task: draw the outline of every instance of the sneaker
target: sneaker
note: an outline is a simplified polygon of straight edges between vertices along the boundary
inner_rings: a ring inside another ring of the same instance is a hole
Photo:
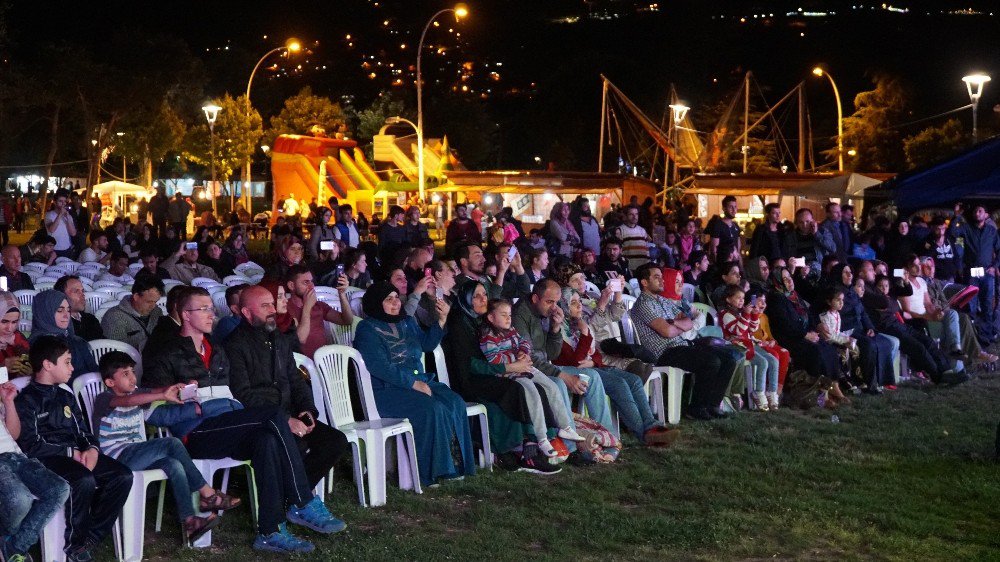
[[[534,474],[546,475],[555,474],[561,472],[561,467],[551,464],[545,456],[537,452],[535,455],[528,457],[522,457],[519,462],[520,470],[526,472]]]
[[[493,466],[509,472],[517,472],[521,470],[519,464],[520,460],[520,456],[516,453],[512,451],[506,451],[508,452],[501,453],[495,456]]]
[[[93,557],[87,546],[82,546],[80,547],[73,548],[68,552],[66,554],[66,562],[93,562]]]
[[[11,537],[7,536],[0,539],[0,557],[5,562],[33,562],[32,557],[26,553],[18,553],[13,551],[11,547],[10,540]]]
[[[780,400],[778,392],[767,392],[765,396],[767,400],[770,411],[775,411],[779,409]]]
[[[568,426],[559,430],[558,435],[561,438],[566,439],[577,442],[582,442],[586,439],[578,433],[572,426]]]
[[[258,534],[252,545],[254,549],[274,552],[287,553],[308,553],[314,551],[315,547],[311,542],[295,537],[288,532],[285,522],[279,525],[279,530],[268,535]]]
[[[318,497],[314,496],[304,507],[293,506],[288,509],[287,516],[288,521],[298,525],[304,526],[317,532],[328,534],[342,531],[346,528],[346,524],[332,515],[328,510],[325,505]]]
[[[555,457],[559,454],[548,439],[542,439],[537,443],[537,447],[540,453],[549,458]]]
[[[751,393],[751,399],[758,410],[766,412],[769,410],[768,400],[764,392],[759,392],[755,391]]]
[[[968,381],[970,377],[964,370],[957,372],[950,370],[942,374],[939,384],[950,385],[957,385]]]

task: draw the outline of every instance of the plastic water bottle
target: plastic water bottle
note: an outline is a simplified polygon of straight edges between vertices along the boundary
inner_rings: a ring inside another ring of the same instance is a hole
[[[836,424],[840,423],[840,417],[835,414],[833,415],[832,415],[830,420],[832,424],[833,423]]]

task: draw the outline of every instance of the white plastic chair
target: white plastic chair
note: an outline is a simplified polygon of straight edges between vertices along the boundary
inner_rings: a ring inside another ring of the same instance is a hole
[[[330,301],[339,303],[339,295],[337,289],[329,287],[317,285],[314,289],[318,300],[330,303]]]
[[[59,277],[53,277],[46,274],[38,278],[36,284],[53,284],[58,281]]]
[[[141,261],[134,263],[130,264],[128,268],[130,275],[135,277],[139,270],[141,270],[144,266]]]
[[[106,354],[112,351],[120,351],[125,353],[131,357],[136,364],[134,368],[136,375],[142,375],[142,367],[141,354],[134,347],[127,343],[109,339],[97,339],[89,342],[91,352],[95,362],[99,364],[102,357]]]
[[[32,318],[33,310],[31,305],[19,304],[21,315],[18,325],[18,330],[22,332],[27,337],[30,333],[32,325]]]
[[[64,256],[56,257],[55,264],[72,263],[76,263],[71,258]]]
[[[166,490],[167,476],[162,469],[151,469],[133,472],[133,482],[130,492],[115,526],[116,535],[116,550],[119,554],[119,560],[129,561],[142,559],[144,536],[146,491],[150,483],[161,482],[159,492],[155,530],[159,531],[161,527]],[[95,397],[106,389],[99,373],[87,373],[73,380],[73,391],[79,405],[86,415],[93,433],[98,434],[99,428],[94,426],[93,407]]]
[[[653,372],[644,387],[650,400],[651,408],[661,422],[665,421],[671,424],[676,424],[680,422],[684,371],[674,367],[663,365],[665,366],[653,366]],[[621,321],[622,340],[628,344],[640,344],[638,333],[630,316],[630,311],[626,310]],[[665,405],[663,397],[663,385],[665,380],[666,382],[667,399]],[[631,308],[627,303],[627,308]]]
[[[225,290],[220,292],[217,292],[211,295],[215,309],[217,318],[221,318],[233,315],[232,311],[228,306],[226,299]]]
[[[40,274],[44,273],[48,266],[47,264],[38,262],[31,262],[29,263],[22,264],[21,269],[26,272],[30,271],[34,271]]]
[[[232,275],[226,276],[223,280],[223,284],[229,287],[237,286],[243,284],[251,284],[251,280],[242,275]]]
[[[332,341],[339,345],[343,345],[349,347],[353,346],[354,337],[357,327],[361,320],[358,316],[354,316],[352,324],[349,326],[340,325],[325,321],[324,322]]]
[[[212,286],[219,285],[219,282],[213,279],[205,277],[195,277],[191,282],[192,286],[207,288]]]
[[[103,288],[111,288],[120,289],[123,285],[117,281],[107,280],[101,280],[94,283],[95,290]]]
[[[493,465],[493,458],[490,440],[487,411],[486,407],[482,404],[473,402],[466,402],[467,418],[478,418],[480,424],[482,445],[482,455],[479,461],[480,468],[486,468],[492,471]],[[443,348],[439,345],[434,349],[433,354],[438,381],[450,387],[450,378],[448,374],[446,362]]]
[[[171,279],[167,279],[163,281],[164,287],[164,292],[167,293],[174,287],[177,286],[186,285],[182,282],[177,280]]]
[[[168,315],[167,304],[166,306],[167,300],[166,296],[164,296],[157,300],[157,305],[161,310],[164,315]]]
[[[43,291],[53,289],[55,283],[52,281],[38,281],[33,283],[36,290],[40,292]]]
[[[39,291],[35,290],[27,289],[15,291],[13,293],[19,304],[31,306],[34,298],[36,294],[37,295]]]
[[[314,358],[324,391],[323,401],[331,424],[355,439],[365,442],[366,460],[370,506],[378,506],[386,504],[386,442],[392,437],[396,438],[399,485],[400,489],[411,489],[416,493],[422,493],[418,469],[413,428],[408,419],[381,419],[378,413],[370,383],[370,375],[358,350],[341,345],[326,345],[317,350]],[[367,421],[355,422],[348,387],[348,367],[353,360],[356,367],[356,378]]]
[[[86,306],[87,312],[94,314],[106,303],[113,299],[113,294],[106,291],[85,291],[85,296],[87,304]]]

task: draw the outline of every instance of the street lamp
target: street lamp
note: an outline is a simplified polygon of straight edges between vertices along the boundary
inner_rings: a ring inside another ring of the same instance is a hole
[[[690,108],[684,104],[677,103],[668,105],[671,110],[673,121],[673,130],[672,143],[675,153],[673,175],[673,183],[676,183],[679,171],[678,168],[679,161],[678,157],[679,137],[679,128]]]
[[[417,49],[416,83],[417,101],[417,122],[416,127],[417,137],[418,183],[419,197],[422,201],[425,196],[424,155],[423,126],[422,99],[422,52],[426,33],[436,18],[444,13],[453,12],[457,21],[469,15],[468,7],[464,4],[460,3],[453,8],[442,9],[434,14],[427,22],[422,32]]]
[[[978,133],[977,127],[978,109],[978,105],[985,83],[990,81],[992,77],[980,73],[966,76],[962,78],[966,85],[971,102],[973,114],[973,127],[972,132],[974,145],[977,141]]]
[[[217,197],[215,197],[216,176],[215,159],[215,148],[214,125],[217,119],[219,111],[223,108],[219,106],[211,103],[206,105],[202,108],[204,112],[210,128],[210,163],[211,167],[212,195],[213,214],[217,214]]]
[[[248,81],[245,96],[245,112],[248,118],[251,112],[250,94],[253,80],[256,73],[262,63],[270,56],[275,53],[283,52],[288,53],[299,53],[302,49],[302,45],[296,38],[289,38],[283,46],[275,48],[265,53],[257,62],[253,68]],[[244,165],[242,176],[245,191],[249,194],[249,185],[251,177],[250,164],[250,158],[248,157]],[[235,190],[231,190],[231,208],[235,208]],[[247,210],[251,208],[249,196],[247,203]]]
[[[842,172],[844,170],[843,139],[843,110],[838,88],[831,75],[826,71],[820,67],[815,67],[812,71],[814,75],[821,77],[825,75],[828,79],[833,89],[837,103],[838,119],[837,151],[838,155],[838,170]]]

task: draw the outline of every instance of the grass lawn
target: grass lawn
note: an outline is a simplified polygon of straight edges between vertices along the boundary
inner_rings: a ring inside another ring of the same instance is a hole
[[[372,509],[358,508],[348,466],[340,470],[331,510],[348,521],[348,531],[327,538],[304,531],[319,547],[312,560],[521,560],[525,559],[722,560],[774,559],[795,560],[1000,560],[1000,466],[992,461],[1000,373],[951,389],[902,389],[879,398],[864,397],[838,412],[840,423],[832,423],[830,413],[782,410],[776,413],[745,413],[729,420],[683,424],[684,434],[677,446],[665,451],[627,447],[619,463],[587,468],[566,467],[561,474],[545,477],[497,471],[416,495],[389,488],[388,506]],[[152,503],[147,512],[146,558],[217,561],[282,558],[252,551],[250,519],[244,508],[228,515],[209,550],[179,549],[178,526],[168,513],[161,534],[152,533]]]

